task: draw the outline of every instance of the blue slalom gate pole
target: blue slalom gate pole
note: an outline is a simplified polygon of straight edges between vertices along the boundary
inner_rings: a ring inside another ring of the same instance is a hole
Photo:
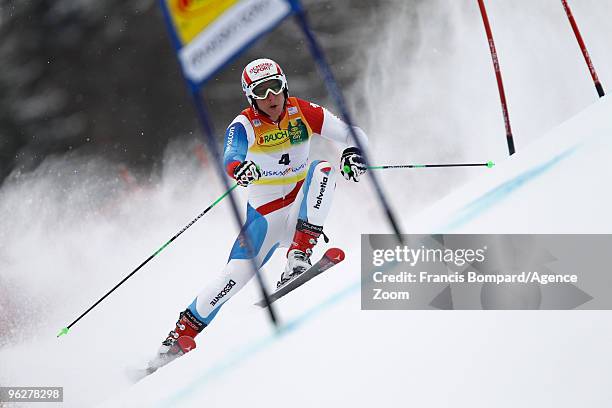
[[[230,188],[223,165],[222,159],[216,144],[212,123],[209,118],[200,93],[201,83],[195,83],[187,78],[183,67],[181,67],[181,74],[192,98],[200,124],[204,134],[205,142],[209,151],[212,155],[218,175],[226,191]],[[269,316],[276,329],[280,328],[275,310],[269,302],[269,296],[260,273],[256,262],[253,244],[246,230],[244,236],[251,267],[257,279],[263,299],[267,305]],[[159,5],[161,9],[176,56],[181,48],[181,44],[173,28],[169,13],[163,0],[159,0]],[[242,234],[242,228],[244,224],[234,196],[230,192],[229,197],[233,214],[239,230]]]
[[[205,140],[208,148],[213,157],[216,169],[225,189],[229,189],[230,186],[226,177],[219,151],[216,145],[212,123],[209,118],[201,96],[199,89],[188,83],[190,92],[195,106],[198,118],[205,135]],[[244,236],[251,265],[256,277],[264,300],[269,311],[269,316],[274,326],[278,329],[279,323],[275,310],[270,302],[269,296],[258,268],[252,241],[245,229]],[[230,192],[229,198],[234,216],[238,226],[240,233],[242,233],[243,222],[234,196]]]
[[[368,167],[370,162],[366,150],[359,140],[353,128],[353,122],[346,105],[345,100],[329,65],[322,49],[318,43],[310,27],[304,8],[299,0],[287,0],[290,4],[294,12],[296,19],[308,42],[312,54],[322,74],[329,93],[331,94],[344,121],[349,127],[352,138],[356,145],[361,151]],[[375,174],[371,172],[369,176],[371,180],[379,200],[382,205],[388,220],[399,242],[403,242],[400,230],[395,217],[384,194]]]

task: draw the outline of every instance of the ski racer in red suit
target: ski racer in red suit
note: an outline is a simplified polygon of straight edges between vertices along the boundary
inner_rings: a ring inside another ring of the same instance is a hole
[[[319,136],[338,142],[345,147],[340,160],[340,172],[348,180],[356,181],[367,170],[359,148],[353,146],[349,127],[325,108],[289,95],[286,77],[279,65],[270,59],[258,59],[245,66],[242,75],[242,87],[250,105],[235,118],[225,132],[224,163],[228,175],[240,185],[248,189],[247,219],[230,253],[228,261],[216,280],[204,289],[180,315],[175,327],[163,342],[155,360],[150,363],[150,368],[154,370],[194,347],[193,338],[211,323],[224,303],[241,289],[254,276],[243,234],[248,234],[256,254],[256,263],[261,268],[270,258],[277,248],[286,248],[287,263],[278,283],[279,287],[310,268],[312,249],[322,234],[327,242],[323,227],[332,203],[336,180],[336,167],[325,161],[309,159],[311,138]],[[354,127],[355,132],[364,146],[368,138],[361,129]],[[351,171],[345,173],[346,165]]]

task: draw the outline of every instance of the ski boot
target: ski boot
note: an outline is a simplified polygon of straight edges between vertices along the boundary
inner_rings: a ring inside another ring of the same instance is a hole
[[[325,242],[329,241],[323,232],[323,227],[314,225],[300,219],[299,218],[296,228],[292,243],[287,252],[287,263],[285,269],[281,275],[280,279],[277,283],[277,289],[309,269],[312,265],[310,259],[312,253],[312,249],[316,244],[320,236],[323,235]]]
[[[147,372],[150,374],[179,357],[196,348],[196,344],[194,338],[203,330],[206,325],[195,317],[189,309],[187,309],[180,314],[174,330],[170,331],[167,337],[162,343],[156,356],[148,365]]]

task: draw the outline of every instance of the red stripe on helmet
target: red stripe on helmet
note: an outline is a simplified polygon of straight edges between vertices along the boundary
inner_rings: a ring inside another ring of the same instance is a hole
[[[249,85],[253,82],[252,81],[248,75],[247,72],[246,68],[243,72],[243,77],[247,85]]]

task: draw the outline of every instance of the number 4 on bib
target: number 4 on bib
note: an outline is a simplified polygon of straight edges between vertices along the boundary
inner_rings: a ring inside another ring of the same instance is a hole
[[[330,248],[325,253],[321,259],[304,272],[288,282],[269,295],[270,304],[296,289],[315,277],[344,260],[345,252],[338,248]],[[266,301],[263,299],[254,304],[257,306],[266,307]]]
[[[281,157],[281,158],[278,163],[281,164],[288,165],[290,162],[289,154],[283,154]]]

